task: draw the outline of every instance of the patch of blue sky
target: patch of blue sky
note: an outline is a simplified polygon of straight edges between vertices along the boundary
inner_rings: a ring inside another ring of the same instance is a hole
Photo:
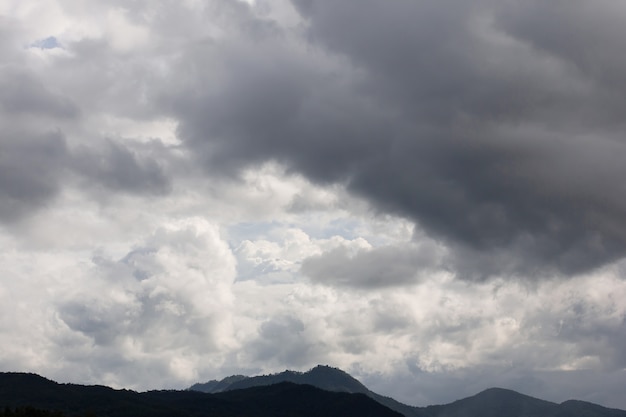
[[[317,234],[314,235],[314,230],[309,234],[318,239],[327,239],[336,236],[340,236],[346,239],[354,239],[359,237],[358,230],[362,228],[363,224],[360,220],[354,219],[340,218],[342,219],[336,219],[329,222],[325,228],[316,230]]]
[[[42,39],[36,41],[30,44],[30,48],[49,49],[62,48],[61,44],[58,42],[57,38],[53,36],[49,36],[49,37]]]

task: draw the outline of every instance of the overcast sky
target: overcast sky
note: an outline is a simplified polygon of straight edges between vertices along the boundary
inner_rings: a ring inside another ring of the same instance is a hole
[[[179,388],[236,373],[257,374],[329,364],[351,373],[375,391],[414,405],[448,402],[496,385],[557,402],[575,398],[626,409],[626,168],[626,2],[619,0],[250,0],[0,0],[0,370],[35,372],[57,381],[108,385],[134,389]]]

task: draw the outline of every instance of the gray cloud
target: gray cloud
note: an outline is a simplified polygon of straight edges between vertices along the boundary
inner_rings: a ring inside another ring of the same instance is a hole
[[[129,147],[118,141],[107,139],[102,147],[98,148],[82,146],[74,152],[72,164],[76,172],[82,175],[88,182],[88,188],[98,185],[103,186],[111,190],[116,190],[142,194],[163,194],[169,190],[170,184],[162,166],[153,158],[149,156],[145,149],[141,153],[135,152]],[[147,148],[153,147],[157,151],[162,147],[157,141],[143,147]]]
[[[55,0],[9,11],[0,28],[0,51],[5,64],[0,71],[0,306],[1,338],[17,342],[0,347],[1,368],[37,372],[64,382],[95,383],[138,389],[185,387],[194,382],[241,373],[304,369],[327,362],[360,376],[374,389],[421,405],[449,401],[497,384],[556,401],[573,397],[624,407],[624,297],[624,261],[566,280],[538,278],[587,271],[624,256],[626,192],[624,184],[624,7],[617,2],[482,0],[294,1],[295,10],[285,0],[176,2],[106,0],[75,9]],[[32,46],[53,35],[61,47],[48,49]]]
[[[8,130],[3,133],[0,139],[0,220],[7,221],[14,221],[43,205],[57,193],[60,181],[68,155],[67,147],[64,136],[57,132],[44,133],[39,135],[21,132],[12,132]]]
[[[285,315],[277,315],[260,324],[258,337],[249,343],[246,347],[246,354],[250,355],[252,360],[266,365],[283,366],[298,368],[323,360],[325,348],[324,341],[319,339],[317,334],[306,327],[304,323],[296,317]]]
[[[106,141],[103,148],[87,147],[83,146],[76,149],[70,149],[63,133],[59,131],[35,133],[22,128],[15,131],[7,130],[0,141],[0,221],[13,222],[47,205],[68,181],[68,173],[78,175],[83,187],[92,192],[98,193],[98,188],[142,194],[163,194],[169,191],[170,184],[163,167],[145,149],[139,155],[123,144],[112,140]],[[159,150],[160,145],[154,145],[155,150]]]
[[[23,72],[23,69],[13,68],[9,68],[0,69],[0,107],[9,114],[14,117],[21,113],[27,113],[62,118],[74,118],[78,116],[79,110],[73,102],[59,93],[52,92],[34,75]]]
[[[509,2],[507,6],[498,10],[496,23],[500,29],[539,50],[556,57],[571,65],[604,93],[603,99],[608,102],[612,99],[622,102],[623,96],[614,93],[616,89],[621,91],[625,88],[623,70],[626,65],[624,55],[626,48],[620,40],[626,33],[620,22],[625,6],[605,0],[596,3],[593,7],[584,1],[576,0],[572,2],[560,1],[545,3],[539,1],[519,2]],[[603,124],[609,122],[622,124],[621,115],[618,108],[604,105],[595,115],[602,118]]]
[[[93,79],[82,74],[67,78],[66,73],[76,71],[68,57],[36,57],[49,63],[49,68],[42,70],[31,62],[32,57],[28,48],[18,51],[9,47],[18,42],[16,38],[24,28],[11,21],[2,31],[4,36],[0,45],[7,62],[0,71],[0,121],[4,127],[0,140],[0,221],[7,224],[23,219],[40,209],[48,207],[59,193],[69,185],[77,185],[70,179],[78,177],[80,186],[92,192],[104,188],[108,190],[144,194],[165,194],[170,188],[163,161],[170,150],[156,139],[142,145],[129,140],[103,138],[90,100],[101,95],[83,91],[84,84],[100,80],[101,72]],[[101,88],[102,96],[106,97],[106,88]]]
[[[353,254],[348,248],[339,247],[321,255],[314,256],[304,260],[302,264],[302,272],[314,282],[342,286],[358,288],[370,288],[405,285],[416,283],[426,275],[433,272],[441,267],[442,256],[441,249],[432,244],[421,244],[423,245],[391,246],[386,246],[365,250],[360,250]]]
[[[626,210],[622,182],[626,149],[618,136],[622,118],[620,61],[606,51],[597,53],[596,67],[611,67],[613,94],[607,92],[604,74],[589,70],[565,53],[553,53],[555,38],[567,42],[560,32],[535,31],[533,27],[559,27],[569,14],[581,17],[575,31],[611,41],[596,48],[608,48],[622,39],[620,27],[595,25],[594,15],[585,19],[587,7],[579,2],[565,4],[568,14],[546,14],[541,3],[519,6],[516,2],[396,2],[388,3],[344,1],[295,3],[307,21],[304,33],[281,31],[261,21],[247,22],[233,39],[198,46],[187,52],[185,63],[221,62],[212,75],[198,75],[195,82],[211,86],[199,93],[181,89],[164,98],[180,121],[180,135],[212,172],[236,174],[240,168],[273,159],[319,183],[342,182],[353,192],[368,199],[378,209],[412,218],[433,236],[446,242],[457,253],[450,265],[468,277],[478,279],[495,274],[576,274],[622,257],[626,250],[626,229],[622,220]],[[620,6],[606,3],[605,13]],[[284,39],[299,35],[299,44]]]

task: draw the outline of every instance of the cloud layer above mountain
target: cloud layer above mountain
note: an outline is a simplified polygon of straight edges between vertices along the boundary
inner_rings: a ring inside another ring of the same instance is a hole
[[[626,283],[623,278],[626,249],[626,143],[624,138],[626,98],[625,7],[621,2],[449,0],[392,1],[322,0],[94,1],[59,1],[6,2],[0,6],[0,125],[0,336],[15,341],[0,348],[0,366],[5,369],[30,370],[58,379],[140,388],[180,387],[229,374],[304,369],[321,362],[340,367],[404,401],[425,404],[456,398],[470,387],[506,386],[535,394],[548,385],[556,401],[574,396],[626,408],[618,392],[596,389],[599,380],[625,383]],[[426,387],[449,387],[449,399]]]

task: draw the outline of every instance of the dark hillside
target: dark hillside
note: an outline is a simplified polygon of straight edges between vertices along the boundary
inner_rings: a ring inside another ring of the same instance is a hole
[[[325,391],[308,385],[300,385],[285,383],[215,394],[209,394],[191,391],[155,391],[140,393],[124,390],[117,390],[100,386],[86,386],[70,384],[60,384],[32,374],[0,374],[0,406],[12,409],[29,406],[41,410],[59,411],[68,416],[79,416],[90,415],[112,417],[147,417],[151,416],[188,417],[317,417],[321,416],[398,417],[402,415],[385,407],[364,395]]]
[[[260,386],[265,386],[285,382],[289,382],[297,384],[308,384],[327,391],[364,394],[381,404],[408,417],[420,417],[418,408],[403,404],[391,398],[380,395],[371,391],[357,380],[347,373],[339,369],[328,366],[319,365],[306,372],[285,371],[275,374],[250,377],[232,376],[219,381],[210,381],[204,384],[196,384],[188,389],[212,393],[250,388]]]
[[[622,417],[626,416],[626,411],[622,410],[606,408],[592,403],[574,400],[569,400],[559,405],[560,417],[574,416],[587,417]]]
[[[577,401],[569,401],[559,405],[555,403],[538,399],[509,390],[497,388],[492,388],[471,397],[465,398],[446,405],[430,406],[422,409],[428,417],[626,417],[626,411],[609,409],[598,405]]]
[[[263,385],[211,394],[194,391],[153,391],[141,393],[125,390],[117,390],[102,386],[87,386],[72,384],[59,384],[34,374],[14,373],[0,373],[0,410],[3,416],[22,417],[192,417],[303,417],[339,416],[348,417],[401,417],[400,413],[394,411],[370,397],[374,393],[353,393],[322,390],[311,385],[286,382],[269,385]],[[494,388],[449,404],[422,408],[405,406],[410,411],[404,416],[419,417],[626,417],[626,411],[606,408],[595,404],[572,400],[559,404],[534,398],[510,390]],[[309,377],[317,383],[324,383],[337,389],[367,389],[347,374],[340,371],[321,367]]]

